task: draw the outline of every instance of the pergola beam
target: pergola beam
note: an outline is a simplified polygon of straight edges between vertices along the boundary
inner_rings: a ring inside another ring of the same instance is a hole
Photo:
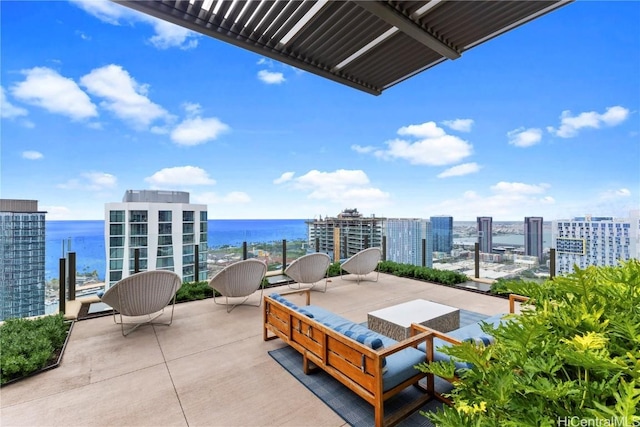
[[[386,4],[378,1],[356,0],[353,2],[393,26],[398,28],[403,33],[449,59],[456,59],[461,57],[460,53],[437,38],[408,18]]]

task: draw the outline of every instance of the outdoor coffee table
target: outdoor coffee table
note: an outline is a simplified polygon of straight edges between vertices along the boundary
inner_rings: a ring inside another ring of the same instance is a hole
[[[423,325],[441,332],[448,332],[459,328],[460,316],[459,309],[441,304],[421,299],[417,299],[368,313],[367,325],[370,330],[374,331],[398,341],[402,341],[410,336],[410,324],[415,323]]]

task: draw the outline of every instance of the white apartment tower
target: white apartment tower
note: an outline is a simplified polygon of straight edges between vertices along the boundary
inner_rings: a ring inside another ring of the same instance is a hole
[[[154,270],[168,270],[176,272],[185,282],[207,279],[206,257],[207,245],[207,205],[189,204],[189,192],[146,190],[127,190],[121,203],[105,203],[105,244],[107,264],[106,278],[109,286],[135,272],[135,255],[138,248],[139,271]],[[199,277],[195,279],[196,261],[199,268]],[[195,259],[197,249],[199,260]]]
[[[619,219],[611,217],[597,217],[589,215],[568,220],[553,220],[552,225],[552,246],[556,251],[556,274],[566,274],[572,272],[575,265],[582,269],[592,265],[597,266],[617,266],[618,262],[640,257],[640,211],[632,211],[629,218]]]

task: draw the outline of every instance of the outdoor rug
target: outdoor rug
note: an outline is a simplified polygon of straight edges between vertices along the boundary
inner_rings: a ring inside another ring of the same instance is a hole
[[[374,425],[374,411],[372,406],[328,374],[321,370],[309,375],[305,375],[302,370],[302,355],[289,346],[268,352],[278,363],[319,398],[348,423],[354,427],[369,427]],[[434,399],[397,425],[404,427],[433,427],[431,421],[419,412],[423,411],[428,412],[437,411],[444,404]],[[407,403],[416,399],[422,393],[414,387],[409,387],[402,392],[385,402],[385,417],[392,414]],[[460,327],[477,322],[488,316],[460,309]],[[452,387],[449,383],[436,377],[436,389],[440,392],[447,392]]]

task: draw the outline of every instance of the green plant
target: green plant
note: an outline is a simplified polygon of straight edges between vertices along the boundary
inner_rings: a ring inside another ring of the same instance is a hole
[[[0,326],[0,346],[2,350],[0,354],[0,383],[4,384],[13,379],[25,376],[44,368],[55,361],[64,344],[70,325],[64,321],[64,316],[60,314],[34,319],[10,319]]]
[[[640,260],[630,260],[617,267],[589,267],[584,270],[577,269],[570,275],[549,280],[542,284],[522,281],[504,283],[509,292],[531,296],[529,308],[489,333],[495,337],[496,343],[486,347],[477,347],[467,343],[442,350],[454,358],[473,363],[473,368],[462,371],[451,395],[455,406],[427,416],[439,426],[483,426],[558,425],[564,420],[600,420],[598,425],[637,425],[640,421],[640,294]],[[442,375],[450,374],[446,365],[435,363],[431,365],[421,364],[418,369]]]
[[[461,273],[451,271],[441,270],[431,268],[398,263],[390,261],[382,261],[378,267],[380,272],[391,274],[401,277],[413,278],[418,280],[422,280],[451,286],[468,281],[467,276]]]
[[[213,297],[213,289],[208,285],[208,281],[202,281],[198,282],[191,282],[183,283],[179,290],[177,291],[176,296],[176,302],[182,302],[189,301],[200,300]]]

